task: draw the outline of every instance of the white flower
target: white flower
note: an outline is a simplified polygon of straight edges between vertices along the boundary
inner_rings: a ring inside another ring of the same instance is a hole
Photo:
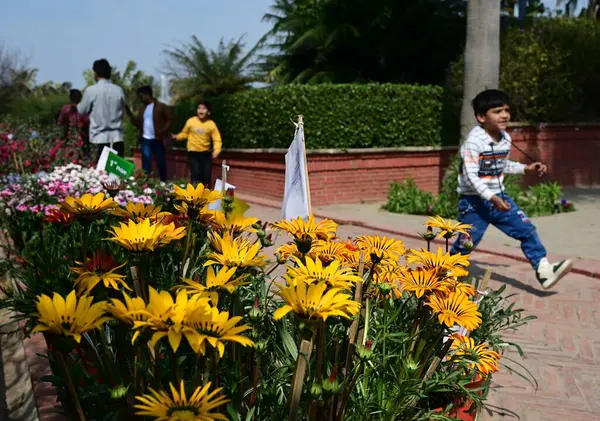
[[[153,192],[153,190],[151,188],[147,187],[147,188],[143,190],[143,193],[147,195],[152,194]]]

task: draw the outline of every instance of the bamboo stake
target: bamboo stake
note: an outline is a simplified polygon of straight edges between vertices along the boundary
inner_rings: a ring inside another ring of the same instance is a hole
[[[288,421],[296,421],[298,414],[298,409],[300,401],[305,377],[313,346],[313,339],[309,340],[303,339],[300,345],[299,354],[296,362],[296,366],[292,382],[292,388],[290,393],[289,412]]]
[[[492,275],[492,270],[489,268],[488,268],[485,273],[482,279],[482,283],[480,289],[480,291],[485,291],[487,288]]]
[[[360,317],[356,317],[353,321],[350,328],[349,333],[347,353],[344,365],[342,372],[345,378],[349,370],[351,364],[358,333]],[[361,278],[361,281],[358,282],[356,288],[354,298],[355,301],[362,302],[362,279],[364,271],[364,253],[360,253],[359,263],[358,274]]]

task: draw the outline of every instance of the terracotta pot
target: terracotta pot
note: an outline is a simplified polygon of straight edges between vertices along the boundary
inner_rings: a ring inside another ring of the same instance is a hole
[[[471,413],[472,402],[468,400],[463,400],[459,398],[453,402],[454,406],[446,415],[450,417],[457,418],[462,421],[475,421],[477,415],[477,411],[473,410]],[[465,386],[468,389],[476,389],[482,387],[486,380],[479,375],[476,375],[476,380],[469,384]],[[444,411],[444,408],[438,408],[434,411],[440,413]]]

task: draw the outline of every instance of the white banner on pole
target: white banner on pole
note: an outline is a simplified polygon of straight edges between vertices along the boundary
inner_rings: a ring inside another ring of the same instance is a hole
[[[308,218],[310,214],[310,200],[308,196],[308,185],[304,141],[303,124],[298,124],[295,137],[285,156],[285,162],[286,166],[285,173],[285,189],[282,207],[281,218],[288,220],[300,217],[304,219]]]

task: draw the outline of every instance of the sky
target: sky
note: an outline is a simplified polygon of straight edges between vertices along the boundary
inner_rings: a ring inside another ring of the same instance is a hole
[[[271,28],[270,24],[261,20],[274,2],[273,0],[153,0],[4,0],[2,7],[2,18],[0,22],[0,43],[19,52],[28,59],[29,66],[38,69],[37,83],[43,83],[49,80],[60,82],[71,81],[75,87],[84,87],[83,73],[97,58],[107,58],[112,65],[122,70],[129,60],[134,60],[142,71],[158,77],[163,61],[161,53],[166,46],[185,42],[194,34],[209,48],[215,48],[222,37],[228,40],[245,36],[246,45],[249,49]],[[555,0],[543,0],[551,9],[556,5]]]
[[[0,21],[0,43],[19,52],[27,58],[30,66],[38,69],[37,83],[42,83],[50,80],[58,82],[71,81],[75,87],[84,87],[83,71],[92,66],[94,59],[107,58],[112,65],[123,71],[128,60],[134,60],[144,72],[159,76],[163,58],[161,53],[166,46],[188,41],[195,34],[207,48],[215,48],[221,38],[236,39],[243,35],[248,48],[252,47],[272,26],[261,19],[274,2],[270,0],[168,0],[14,0],[2,2],[2,17]]]

